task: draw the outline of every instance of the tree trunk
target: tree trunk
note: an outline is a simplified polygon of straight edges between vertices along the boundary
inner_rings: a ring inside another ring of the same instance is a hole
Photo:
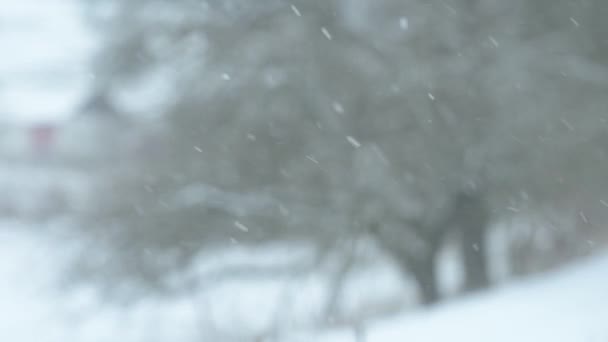
[[[436,261],[444,232],[433,227],[424,225],[409,219],[403,228],[405,233],[409,229],[409,235],[402,232],[396,231],[382,233],[379,223],[371,226],[370,231],[382,247],[396,262],[406,277],[413,276],[419,291],[420,304],[425,305],[430,305],[438,302],[441,298],[438,285],[438,279],[435,272],[436,266]],[[412,249],[408,249],[407,237],[411,237],[412,231],[416,234],[426,246],[420,250]]]
[[[424,259],[410,261],[410,270],[415,279],[418,287],[419,293],[420,304],[427,306],[431,305],[439,301],[441,297],[439,291],[438,284],[438,280],[436,276],[435,267],[436,252],[434,251]]]
[[[338,314],[339,305],[344,285],[349,272],[353,269],[355,262],[357,242],[356,238],[350,241],[350,245],[340,261],[339,268],[335,271],[330,279],[328,299],[325,305],[324,314],[326,318],[330,319]]]
[[[488,272],[486,242],[486,227],[485,226],[474,226],[464,229],[462,236],[462,249],[465,273],[465,279],[464,290],[468,292],[481,289],[486,288],[490,285],[490,281]]]
[[[454,209],[454,222],[460,230],[462,239],[461,244],[465,273],[465,278],[464,291],[468,292],[485,288],[490,285],[490,278],[488,272],[486,234],[490,220],[490,216],[486,206],[482,195],[478,193],[464,193],[457,196]]]

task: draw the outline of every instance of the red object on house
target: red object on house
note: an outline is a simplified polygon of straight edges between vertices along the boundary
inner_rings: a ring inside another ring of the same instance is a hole
[[[54,126],[47,124],[42,124],[33,127],[30,131],[30,141],[35,151],[42,153],[48,152],[54,142],[56,130]]]

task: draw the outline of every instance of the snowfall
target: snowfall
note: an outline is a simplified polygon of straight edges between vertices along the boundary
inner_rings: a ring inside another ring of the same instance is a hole
[[[313,319],[321,316],[331,268],[294,276],[270,277],[237,277],[166,296],[147,294],[128,302],[111,301],[100,293],[93,283],[74,282],[69,276],[74,260],[88,256],[86,246],[73,232],[68,219],[49,220],[43,223],[3,218],[0,223],[0,341],[21,342],[121,342],[261,341],[270,336],[272,341],[298,342],[307,341],[333,342],[364,341],[370,342],[405,341],[520,341],[591,342],[608,341],[608,254],[598,251],[588,258],[551,272],[506,283],[486,292],[449,300],[430,309],[413,309],[408,300],[412,290],[386,259],[376,265],[350,275],[342,293],[341,305],[349,312],[375,311],[374,305],[393,308],[390,313],[341,323],[320,325]],[[73,0],[0,0],[0,70],[2,81],[0,122],[30,122],[38,120],[63,120],[82,96],[86,83],[91,77],[83,63],[95,47]],[[266,266],[309,258],[306,249],[294,250],[281,245],[254,251],[235,244],[226,250],[202,256],[199,262],[172,281],[179,283],[210,273],[244,265]],[[15,184],[7,175],[26,174],[11,171],[0,165],[0,180]]]

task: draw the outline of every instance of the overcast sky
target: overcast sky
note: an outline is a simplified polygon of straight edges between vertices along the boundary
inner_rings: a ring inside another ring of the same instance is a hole
[[[94,76],[88,71],[87,61],[95,45],[95,39],[84,23],[77,0],[0,0],[0,76],[0,122],[29,122],[61,120],[70,116],[74,108],[82,98],[88,81]]]

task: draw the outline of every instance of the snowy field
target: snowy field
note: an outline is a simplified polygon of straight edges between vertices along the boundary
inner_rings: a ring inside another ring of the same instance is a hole
[[[59,226],[29,227],[17,222],[4,222],[0,227],[0,340],[17,342],[112,341],[135,342],[168,341],[253,341],[257,338],[275,335],[274,341],[358,341],[351,325],[334,326],[325,325],[320,333],[310,318],[320,314],[314,310],[323,299],[325,279],[322,272],[293,281],[244,278],[219,283],[202,291],[193,290],[180,296],[165,298],[148,296],[128,304],[121,305],[105,301],[89,286],[66,286],[65,272],[72,258],[83,257],[82,248],[76,239]],[[410,311],[365,322],[359,328],[363,341],[558,341],[608,341],[608,328],[605,324],[608,320],[608,255],[599,255],[559,271],[516,282],[490,292],[452,301],[429,310]],[[219,255],[195,266],[198,272],[237,263],[264,263],[297,259],[299,254],[276,248],[262,255],[238,248],[236,253]],[[406,293],[388,269],[374,274],[362,273],[351,281],[349,301],[357,302],[373,283],[377,293],[386,293],[386,298],[376,297],[377,302]],[[271,326],[280,326],[280,330],[268,331]]]
[[[608,306],[608,255],[603,254],[569,267],[563,270],[519,282],[491,292],[456,301],[425,312],[374,324],[370,330],[369,341],[402,341],[407,339],[415,341],[548,341],[608,341]]]

